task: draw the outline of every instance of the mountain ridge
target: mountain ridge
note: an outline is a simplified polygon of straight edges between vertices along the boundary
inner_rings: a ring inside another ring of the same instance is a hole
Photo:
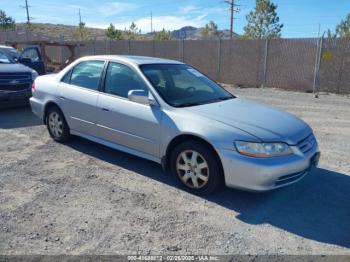
[[[43,23],[32,23],[31,26],[30,31],[35,34],[49,39],[60,39],[64,38],[64,40],[69,41],[74,40],[74,33],[78,26],[70,25],[59,24]],[[214,36],[204,37],[200,34],[203,28],[198,28],[191,26],[185,26],[181,28],[176,30],[170,31],[171,35],[176,39],[194,40],[211,39],[230,39],[230,34],[229,30],[223,30],[221,36]],[[89,33],[91,39],[102,40],[108,39],[105,35],[106,29],[95,28],[91,27],[86,27],[86,29]],[[137,40],[152,40],[154,33],[145,33],[137,36]],[[16,30],[20,32],[25,32],[27,27],[26,23],[16,23]],[[239,36],[234,32],[234,38]]]

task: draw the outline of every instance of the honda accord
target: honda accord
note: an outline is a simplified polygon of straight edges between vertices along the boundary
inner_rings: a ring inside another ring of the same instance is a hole
[[[265,191],[288,185],[300,180],[317,164],[320,156],[318,145],[312,130],[304,121],[290,114],[269,106],[236,97],[196,69],[184,63],[158,58],[131,56],[93,56],[79,59],[57,74],[38,77],[33,85],[33,96],[30,100],[32,111],[44,121],[52,138],[59,142],[64,142],[73,134],[96,142],[161,164],[163,168],[170,171],[182,186],[198,194],[208,194],[224,186],[254,191]]]

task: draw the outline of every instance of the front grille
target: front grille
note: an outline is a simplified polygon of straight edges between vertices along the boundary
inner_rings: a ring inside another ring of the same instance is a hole
[[[3,82],[8,82],[14,80],[24,80],[31,81],[32,76],[30,75],[32,74],[11,73],[13,74],[8,73],[2,74],[0,74],[0,80]]]
[[[22,91],[30,88],[31,87],[29,83],[25,84],[9,85],[0,85],[0,91]]]
[[[32,78],[31,73],[0,73],[0,91],[9,91],[13,92],[18,91],[22,91],[30,88],[31,86]]]
[[[298,147],[302,153],[306,153],[313,149],[314,145],[316,144],[316,140],[313,134],[310,135],[304,139],[300,141],[297,145]]]

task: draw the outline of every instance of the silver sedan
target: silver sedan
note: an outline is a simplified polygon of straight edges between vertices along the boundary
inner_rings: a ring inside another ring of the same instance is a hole
[[[251,191],[265,191],[288,185],[301,179],[318,163],[320,154],[317,142],[311,128],[300,119],[290,114],[268,106],[238,98],[191,66],[175,61],[148,57],[126,56],[94,56],[79,59],[56,75],[40,76],[33,84],[33,96],[30,100],[33,112],[44,121],[52,138],[59,142],[64,142],[73,134],[131,154],[157,162],[172,173],[182,186],[198,194],[207,194],[219,189],[222,185]]]

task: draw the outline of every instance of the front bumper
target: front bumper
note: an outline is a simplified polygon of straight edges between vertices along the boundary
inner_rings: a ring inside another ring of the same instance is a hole
[[[219,150],[219,155],[221,159],[224,171],[225,178],[225,182],[228,187],[236,188],[251,191],[266,191],[292,184],[300,180],[310,172],[311,168],[318,165],[320,154],[318,146],[316,142],[312,149],[304,154],[296,147],[292,147],[295,154],[272,158],[257,158],[245,156],[233,150]]]
[[[28,101],[32,94],[31,92],[31,88],[29,88],[24,90],[18,91],[0,91],[0,106],[2,107],[13,106],[17,105],[28,104]]]

